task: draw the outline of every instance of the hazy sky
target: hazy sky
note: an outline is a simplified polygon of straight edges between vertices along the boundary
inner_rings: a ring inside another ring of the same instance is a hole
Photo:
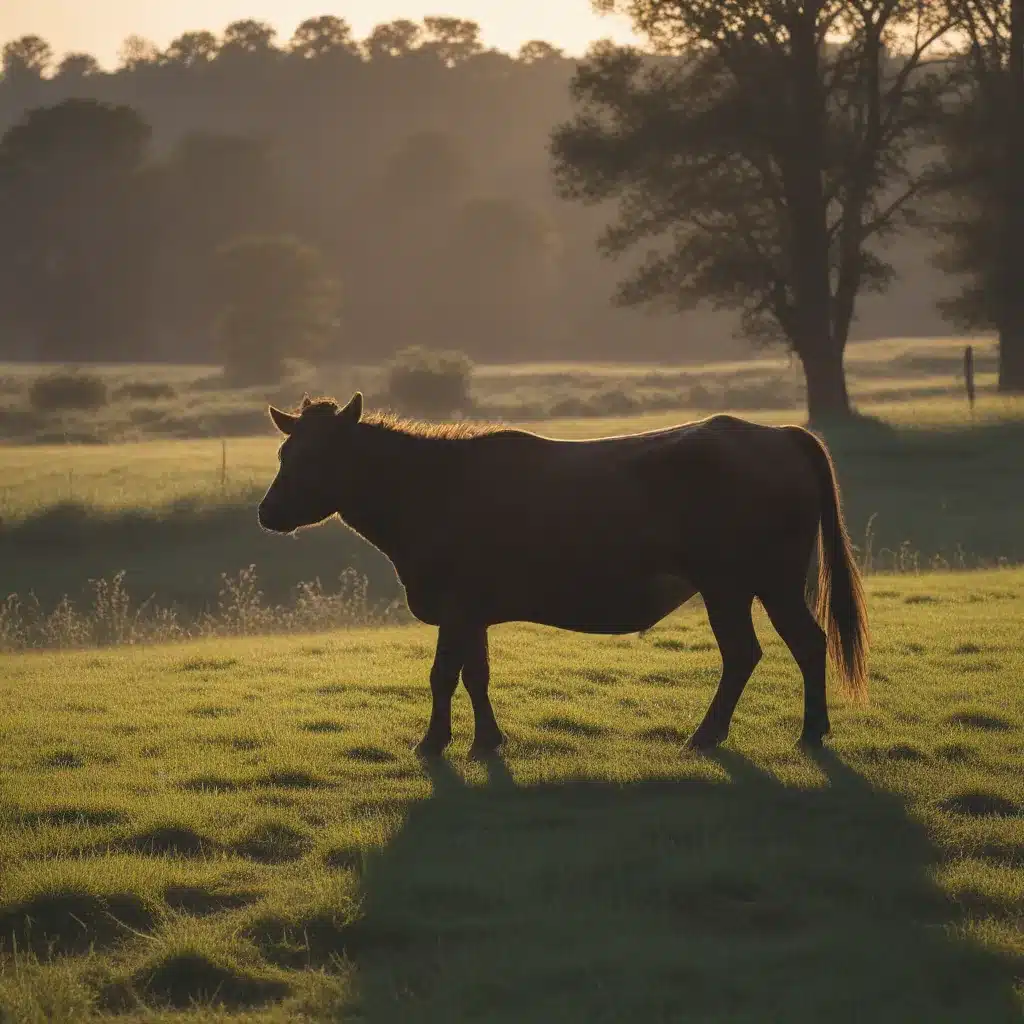
[[[470,18],[481,23],[485,44],[512,51],[524,41],[537,38],[551,42],[574,54],[581,53],[592,40],[608,36],[626,42],[629,28],[622,20],[593,14],[589,0],[431,0],[427,4],[420,0],[296,0],[0,0],[0,42],[30,33],[45,37],[58,54],[71,50],[91,52],[106,66],[113,65],[122,40],[133,32],[164,46],[181,31],[203,28],[218,31],[235,19],[252,17],[271,22],[286,39],[298,23],[308,16],[330,13],[347,19],[360,39],[377,23],[401,18],[419,20],[426,15],[439,14]]]

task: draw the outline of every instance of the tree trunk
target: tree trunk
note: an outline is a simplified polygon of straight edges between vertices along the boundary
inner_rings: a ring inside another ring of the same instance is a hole
[[[1024,392],[1024,134],[1024,0],[1011,0],[1011,13],[1008,66],[1010,115],[1006,138],[1008,149],[1005,170],[1005,198],[1007,206],[1001,247],[999,331],[999,365],[998,388],[1000,392]]]
[[[999,354],[998,391],[1005,393],[1024,393],[1024,317],[1017,319],[1013,327],[1005,327],[999,331]]]
[[[852,412],[846,382],[843,360],[844,355],[843,346],[820,342],[815,345],[807,345],[799,354],[804,369],[807,387],[808,416],[811,425],[819,425],[851,418]]]
[[[824,178],[827,120],[817,33],[817,14],[809,7],[792,28],[796,123],[784,169],[791,240],[794,346],[803,364],[808,390],[808,411],[810,423],[847,418],[851,415],[843,364],[845,335],[837,335],[833,314],[830,243]]]

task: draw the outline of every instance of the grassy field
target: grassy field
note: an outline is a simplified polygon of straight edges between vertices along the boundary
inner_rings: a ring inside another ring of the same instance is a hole
[[[643,638],[589,638],[526,626],[493,630],[494,703],[511,740],[503,760],[480,766],[466,761],[471,722],[464,693],[457,703],[455,747],[444,763],[424,767],[409,750],[426,723],[432,631],[420,627],[4,658],[0,684],[0,1020],[11,1021],[163,1020],[280,1020],[556,1022],[567,1021],[1011,1021],[1024,1016],[1024,691],[1020,623],[1024,614],[1024,571],[871,578],[873,703],[859,708],[834,698],[832,751],[813,761],[795,749],[801,703],[796,668],[762,615],[756,621],[766,656],[743,698],[727,749],[713,759],[683,754],[680,746],[710,700],[720,664],[701,608],[686,609]]]
[[[373,600],[390,601],[400,594],[388,562],[349,532],[335,525],[304,533],[291,542],[263,534],[256,521],[255,505],[274,475],[276,444],[268,429],[264,436],[226,440],[226,482],[221,486],[222,441],[183,440],[84,446],[0,445],[0,595],[34,592],[48,609],[67,593],[80,601],[88,581],[124,571],[127,589],[138,601],[151,597],[194,613],[218,601],[222,573],[234,574],[253,563],[268,600],[285,603],[298,583],[318,578],[329,588],[349,566],[368,577]],[[1009,400],[972,424],[948,398],[878,406],[888,425],[827,435],[837,463],[849,526],[865,562],[877,567],[928,567],[933,561],[955,567],[1024,562],[1024,541],[1018,513],[1024,502],[1024,413]],[[562,419],[529,424],[548,434],[565,437],[596,436],[650,428],[686,419],[684,415],[663,412],[628,417]],[[801,419],[796,409],[787,415],[756,415],[764,421]]]
[[[84,372],[105,382],[107,399],[94,409],[56,411],[34,408],[29,395],[32,382],[60,367],[0,364],[0,437],[10,442],[55,445],[82,442],[101,443],[206,439],[218,442],[199,470],[207,474],[204,486],[220,486],[220,439],[267,434],[266,402],[293,405],[304,391],[346,397],[357,387],[364,391],[370,405],[388,404],[386,380],[381,367],[344,365],[297,369],[286,383],[264,387],[230,387],[217,368],[209,366],[117,365],[90,367]],[[806,404],[803,380],[797,363],[774,354],[741,361],[695,365],[548,363],[477,366],[473,376],[469,414],[478,418],[534,425],[542,421],[563,436],[581,436],[596,430],[605,434],[638,417],[653,426],[728,410],[775,421],[801,417]],[[846,362],[851,395],[862,410],[904,424],[967,422],[968,416],[962,380],[963,339],[887,339],[850,346]],[[995,345],[991,339],[977,339],[975,364],[981,422],[1019,416],[1019,404],[1009,403],[995,394]],[[240,449],[232,460],[237,475],[253,464]]]
[[[0,443],[0,650],[27,646],[21,612],[12,634],[9,594],[42,626],[29,630],[47,646],[67,646],[111,631],[83,626],[95,604],[94,583],[121,573],[134,609],[148,601],[147,614],[165,624],[165,612],[196,634],[196,623],[222,613],[228,577],[236,580],[256,566],[250,608],[294,608],[306,583],[319,580],[318,593],[336,595],[349,568],[367,580],[369,605],[375,608],[402,601],[401,591],[388,560],[336,523],[286,542],[258,529],[254,507],[274,474],[276,443],[265,410],[267,399],[291,404],[302,387],[345,395],[352,386],[379,387],[372,368],[337,369],[275,391],[227,389],[211,368],[119,366],[96,369],[107,381],[111,405],[58,427],[109,439],[123,436],[109,417],[137,418],[139,440],[94,444]],[[973,420],[959,394],[960,340],[870,342],[852,347],[848,358],[851,386],[859,407],[879,419],[826,435],[838,466],[848,523],[866,569],[966,568],[1024,561],[1018,509],[1024,504],[1024,404],[993,394],[992,343],[979,343],[980,399]],[[475,405],[552,436],[578,438],[652,429],[727,408],[768,423],[802,420],[796,370],[779,358],[692,367],[586,364],[533,364],[478,367],[474,384]],[[0,373],[0,429],[26,411],[17,407],[41,367],[10,367]],[[332,617],[333,602],[300,617],[308,623],[349,622],[350,616]],[[148,627],[134,636],[146,640],[175,632]],[[66,594],[77,606],[73,622],[61,602]],[[218,436],[246,426],[254,436]],[[294,629],[294,617],[285,614],[275,625]],[[219,419],[217,408],[230,411],[230,422]],[[166,430],[170,416],[182,429]]]

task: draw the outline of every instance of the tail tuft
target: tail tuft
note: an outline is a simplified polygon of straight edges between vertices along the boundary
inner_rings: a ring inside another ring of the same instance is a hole
[[[820,515],[820,541],[816,615],[827,636],[828,653],[847,691],[858,700],[864,702],[868,697],[867,656],[869,645],[869,631],[863,583],[842,514],[839,490],[832,458],[824,442],[803,427],[789,427],[809,458],[819,485],[821,506]]]

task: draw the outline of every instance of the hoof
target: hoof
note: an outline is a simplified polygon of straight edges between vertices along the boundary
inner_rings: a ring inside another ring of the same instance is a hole
[[[820,750],[825,744],[825,737],[829,735],[827,732],[807,732],[801,733],[800,738],[796,741],[796,745],[802,750]]]
[[[727,734],[718,734],[699,730],[690,737],[685,747],[689,750],[699,752],[706,752],[715,750],[726,740]]]
[[[470,759],[479,760],[484,760],[494,755],[502,746],[506,741],[506,737],[500,733],[495,737],[488,737],[481,739],[475,739],[469,751],[469,755]]]
[[[434,758],[442,756],[445,750],[451,742],[451,738],[445,739],[426,736],[415,746],[414,751],[417,756],[427,758]]]

